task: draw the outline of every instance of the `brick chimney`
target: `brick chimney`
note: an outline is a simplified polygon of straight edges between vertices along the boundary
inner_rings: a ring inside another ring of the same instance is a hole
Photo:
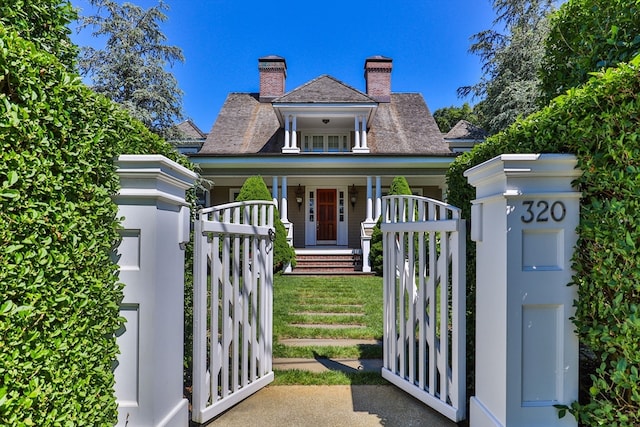
[[[381,56],[375,56],[365,59],[365,71],[366,93],[379,102],[389,103],[391,99],[391,82],[392,60],[393,59]]]
[[[284,58],[273,55],[263,57],[259,58],[259,62],[258,66],[260,77],[260,83],[259,102],[270,102],[274,99],[285,94],[286,66],[286,62]]]

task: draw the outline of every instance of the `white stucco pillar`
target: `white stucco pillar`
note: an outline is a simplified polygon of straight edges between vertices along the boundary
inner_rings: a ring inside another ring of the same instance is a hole
[[[365,222],[373,222],[373,214],[372,210],[373,206],[372,193],[372,177],[367,175],[366,184],[366,217]]]
[[[288,214],[287,191],[287,176],[283,176],[281,180],[282,184],[282,188],[281,193],[282,194],[280,206],[280,211],[281,219],[283,223],[288,223]]]
[[[277,208],[278,206],[278,176],[273,176],[272,179],[272,195],[273,201],[275,204]]]
[[[571,318],[575,312],[574,302],[577,298],[577,286],[568,286],[572,278],[571,261],[578,235],[580,192],[572,188],[572,181],[581,175],[574,155],[542,154],[504,154],[464,172],[467,179],[476,189],[476,199],[472,201],[471,236],[476,243],[477,259],[476,308],[476,394],[470,399],[470,427],[577,426],[576,418],[569,414],[560,419],[555,405],[569,405],[578,399],[578,339]]]
[[[194,184],[198,175],[161,155],[122,155],[116,161],[121,187],[115,200],[118,205],[118,215],[124,217],[121,233],[122,239],[116,252],[120,271],[119,277],[124,285],[120,314],[126,321],[121,331],[116,332],[120,352],[115,370],[115,391],[118,408],[118,426],[147,426],[151,427],[188,426],[188,402],[183,396],[184,286],[184,245],[189,241],[190,223],[189,207],[184,192]]]
[[[380,176],[376,176],[376,183],[375,204],[375,214],[374,221],[377,221],[381,214],[381,201],[382,193],[381,182],[381,178]]]
[[[354,144],[354,151],[355,151],[360,148],[360,142],[359,117],[355,115],[354,122],[354,135],[355,139]]]

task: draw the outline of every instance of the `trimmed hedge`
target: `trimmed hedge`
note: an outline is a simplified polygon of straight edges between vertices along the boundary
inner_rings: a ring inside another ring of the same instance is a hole
[[[575,153],[583,175],[574,183],[582,193],[578,241],[572,267],[575,272],[571,285],[578,286],[579,299],[576,303],[575,323],[581,343],[593,351],[597,359],[596,368],[589,380],[581,384],[588,397],[583,401],[573,403],[570,408],[561,408],[559,413],[569,410],[582,424],[591,425],[640,426],[640,290],[640,160],[640,56],[631,62],[598,74],[583,86],[553,100],[548,107],[516,123],[455,160],[447,174],[449,203],[461,207],[465,218],[470,218],[470,201],[475,198],[475,192],[463,175],[464,171],[502,153]],[[475,245],[470,241],[467,247],[468,271],[468,337],[474,337],[475,277]],[[471,359],[467,367],[472,374],[475,365]],[[473,358],[472,340],[468,354]]]
[[[121,323],[118,310],[122,295],[112,254],[119,241],[117,207],[111,199],[120,187],[113,160],[122,153],[161,153],[189,167],[189,162],[110,101],[92,92],[54,56],[41,50],[0,23],[0,246],[0,368],[0,425],[24,426],[37,425],[113,425],[117,419],[113,370],[118,351],[114,336]]]
[[[376,223],[372,231],[370,246],[369,261],[372,271],[378,276],[382,276],[384,263],[383,260],[383,247],[381,227],[381,222],[382,218],[379,218]],[[405,177],[400,176],[398,177],[394,177],[389,190],[388,195],[412,195],[412,192]]]
[[[274,249],[273,266],[274,272],[280,272],[284,270],[289,263],[293,268],[296,264],[295,251],[287,242],[287,232],[281,220],[277,208],[274,215],[274,226],[276,234],[274,244]],[[239,194],[235,201],[267,200],[270,202],[273,198],[261,176],[253,176],[247,178],[242,186]]]

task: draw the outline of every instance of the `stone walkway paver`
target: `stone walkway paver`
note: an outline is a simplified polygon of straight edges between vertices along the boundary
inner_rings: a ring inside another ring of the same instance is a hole
[[[314,359],[296,358],[273,358],[273,370],[300,370],[314,372],[325,372],[330,371],[353,372],[362,371],[365,372],[380,372],[383,364],[381,359],[362,359],[340,358],[318,358]]]

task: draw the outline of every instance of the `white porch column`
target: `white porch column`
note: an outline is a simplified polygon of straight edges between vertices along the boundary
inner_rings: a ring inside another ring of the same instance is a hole
[[[470,427],[522,427],[527,426],[576,427],[577,421],[570,413],[560,419],[555,405],[569,405],[578,399],[578,384],[579,346],[575,326],[570,320],[575,312],[574,302],[577,298],[577,286],[567,286],[572,277],[571,260],[578,235],[580,192],[572,188],[572,181],[580,175],[575,156],[552,154],[503,154],[468,170],[464,174],[477,191],[471,207],[471,238],[476,242],[477,260],[476,309],[476,394],[470,399]]]
[[[366,219],[362,222],[361,235],[362,265],[362,272],[371,272],[371,267],[369,263],[369,257],[371,242],[371,237],[375,223],[372,212],[373,208],[372,191],[372,177],[367,175],[366,185],[367,189],[366,211]]]
[[[293,127],[291,135],[291,145],[290,145],[292,149],[296,149],[298,148],[297,143],[297,116],[294,115],[293,118],[293,124],[292,122]]]
[[[366,149],[368,152],[367,139],[367,125],[366,116],[362,116],[361,130],[362,134],[361,135],[361,148]]]
[[[287,202],[288,193],[287,195],[288,177],[284,175],[281,179],[281,183],[282,187],[281,192],[282,197],[281,198],[280,208],[281,220],[283,224],[286,231],[286,239],[288,244],[293,247],[293,225],[288,219],[288,200]],[[284,272],[291,272],[292,268],[290,263],[285,268]]]
[[[281,180],[282,182],[282,190],[281,192],[282,196],[280,206],[280,211],[281,219],[284,224],[288,223],[288,214],[287,191],[287,176],[283,176]]]
[[[352,151],[360,153],[369,153],[369,148],[367,147],[366,130],[366,119],[362,116],[355,116],[355,143],[354,147]]]
[[[366,204],[366,217],[365,222],[373,222],[372,211],[373,206],[372,195],[372,178],[371,176],[367,176],[366,187],[367,194],[366,197],[367,197]]]
[[[284,147],[283,151],[290,148],[290,117],[289,115],[285,115],[285,134]]]
[[[299,153],[300,149],[297,145],[297,117],[294,115],[285,115],[285,141],[284,145],[282,149],[282,153]]]
[[[376,183],[375,204],[375,214],[374,221],[377,221],[381,214],[381,196],[382,192],[381,185],[381,178],[380,176],[376,176]]]
[[[272,195],[273,201],[275,204],[277,208],[278,206],[278,176],[273,176],[272,181]]]

